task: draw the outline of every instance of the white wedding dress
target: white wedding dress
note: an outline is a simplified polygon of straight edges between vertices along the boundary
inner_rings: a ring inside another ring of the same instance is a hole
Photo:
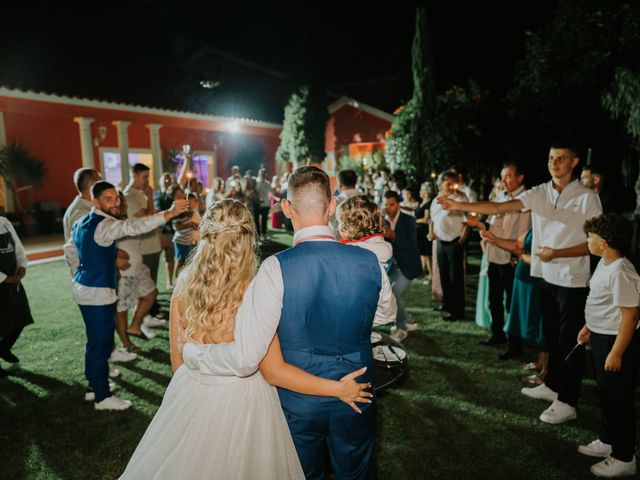
[[[174,479],[274,480],[305,479],[275,388],[267,384],[259,372],[245,378],[206,375],[182,365],[175,373],[168,387],[161,405],[120,478],[129,480]]]

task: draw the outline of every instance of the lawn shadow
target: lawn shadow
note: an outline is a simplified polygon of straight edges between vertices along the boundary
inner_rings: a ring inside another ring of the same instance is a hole
[[[150,418],[133,409],[122,412],[98,412],[94,410],[93,403],[84,401],[84,386],[76,384],[70,385],[51,377],[22,370],[19,375],[13,375],[0,381],[1,396],[5,404],[2,408],[2,426],[11,425],[11,431],[0,427],[0,441],[4,446],[0,452],[0,461],[3,466],[3,478],[42,478],[41,473],[48,470],[56,478],[75,480],[88,480],[119,477],[140,437],[130,435],[135,430],[145,430]],[[87,458],[109,458],[110,462],[99,462],[88,468]],[[23,384],[25,380],[38,389],[45,389],[44,395]],[[72,415],[60,415],[59,412],[72,412]],[[109,438],[108,442],[103,441],[105,435]],[[119,446],[117,450],[112,449],[114,444]],[[96,470],[96,466],[105,470]]]

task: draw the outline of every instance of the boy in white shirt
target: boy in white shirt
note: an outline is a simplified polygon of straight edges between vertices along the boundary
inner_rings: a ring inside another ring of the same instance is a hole
[[[579,446],[578,451],[586,455],[606,458],[590,468],[595,476],[614,477],[636,474],[635,449],[635,401],[634,394],[638,372],[639,348],[640,337],[637,332],[638,320],[638,306],[640,302],[640,278],[633,265],[623,254],[631,236],[631,226],[625,218],[616,214],[605,214],[586,221],[583,229],[588,236],[588,246],[591,254],[601,257],[590,283],[590,290],[585,309],[586,324],[579,333],[578,342],[582,344],[590,342],[595,366],[596,377],[602,410],[602,426],[599,438],[586,445]]]

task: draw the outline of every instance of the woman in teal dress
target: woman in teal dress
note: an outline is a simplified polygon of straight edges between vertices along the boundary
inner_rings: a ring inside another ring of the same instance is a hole
[[[530,230],[516,241],[498,238],[486,239],[500,247],[518,254],[519,258],[515,271],[510,310],[505,328],[507,335],[521,338],[526,345],[539,351],[538,362],[526,365],[525,368],[539,370],[539,374],[522,378],[526,383],[541,384],[546,374],[546,364],[548,355],[542,329],[542,320],[540,300],[540,287],[541,279],[530,276],[532,230]]]

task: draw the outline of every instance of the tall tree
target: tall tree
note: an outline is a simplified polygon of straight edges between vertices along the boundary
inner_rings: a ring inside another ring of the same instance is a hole
[[[324,159],[325,131],[328,114],[324,98],[317,90],[305,85],[298,88],[293,92],[285,109],[283,128],[280,134],[280,144],[276,153],[277,160],[291,162],[295,168],[306,163],[321,163]]]
[[[432,127],[435,114],[435,92],[433,68],[433,62],[427,26],[425,7],[418,7],[416,11],[415,33],[412,47],[413,95],[409,102],[403,107],[393,122],[387,149],[389,163],[393,169],[402,169],[410,177],[421,183],[426,177],[427,168],[433,165],[433,160],[425,157],[425,141],[422,135]]]

